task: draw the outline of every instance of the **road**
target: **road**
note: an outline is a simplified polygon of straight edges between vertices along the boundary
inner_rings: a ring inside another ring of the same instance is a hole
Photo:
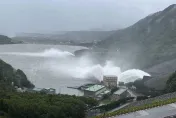
[[[174,115],[176,114],[176,103],[172,103],[172,104],[165,105],[163,106],[150,109],[144,110],[139,111],[123,115],[119,116],[115,116],[111,118],[163,118],[167,116]]]

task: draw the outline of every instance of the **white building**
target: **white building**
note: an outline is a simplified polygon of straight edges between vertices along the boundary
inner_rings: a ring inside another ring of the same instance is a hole
[[[118,79],[117,76],[107,75],[109,76],[105,75],[107,76],[103,76],[103,83],[106,87],[111,88],[109,89],[116,88],[117,87],[117,83]]]

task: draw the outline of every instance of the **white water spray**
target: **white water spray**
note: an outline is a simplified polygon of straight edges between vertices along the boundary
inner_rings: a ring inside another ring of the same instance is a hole
[[[38,67],[38,69],[46,71],[51,74],[57,78],[64,78],[64,76],[83,79],[90,77],[94,77],[100,81],[103,79],[103,75],[114,75],[118,76],[119,80],[126,83],[127,82],[135,81],[136,79],[140,79],[144,77],[142,76],[150,76],[149,74],[141,70],[133,69],[122,72],[121,71],[120,67],[114,65],[112,61],[107,61],[105,65],[103,66],[99,64],[93,64],[93,63],[89,57],[85,56],[83,56],[79,58],[74,57],[74,54],[71,53],[66,51],[62,51],[57,49],[52,48],[50,49],[45,50],[42,52],[6,52],[0,53],[0,54],[7,55],[15,55],[33,57],[39,57],[46,58],[48,59],[35,66],[36,70]],[[40,67],[37,66],[40,65]],[[75,58],[70,58],[73,57]]]
[[[75,55],[67,51],[62,51],[57,49],[51,48],[52,49],[47,49],[42,52],[4,52],[0,53],[0,54],[9,55],[15,55],[24,56],[28,56],[31,57],[29,56],[34,57],[50,57],[59,58],[63,58],[69,56],[73,56]]]

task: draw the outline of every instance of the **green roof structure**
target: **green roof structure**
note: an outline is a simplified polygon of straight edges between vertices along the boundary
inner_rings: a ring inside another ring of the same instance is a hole
[[[100,85],[94,85],[84,90],[89,91],[95,92],[99,90],[100,90],[106,86]]]

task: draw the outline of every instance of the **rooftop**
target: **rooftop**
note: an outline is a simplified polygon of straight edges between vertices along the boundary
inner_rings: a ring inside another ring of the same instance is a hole
[[[32,90],[36,91],[40,91],[44,89],[42,88],[35,88]]]
[[[94,85],[90,87],[84,90],[88,91],[92,91],[95,92],[105,87],[106,86],[100,85]]]
[[[102,95],[107,94],[111,92],[108,90],[106,90],[103,92],[99,94],[104,94]]]
[[[115,75],[104,75],[104,77],[116,77],[117,79],[117,76]]]
[[[125,92],[127,89],[123,88],[121,88],[115,92],[114,93],[114,94],[119,95]]]

